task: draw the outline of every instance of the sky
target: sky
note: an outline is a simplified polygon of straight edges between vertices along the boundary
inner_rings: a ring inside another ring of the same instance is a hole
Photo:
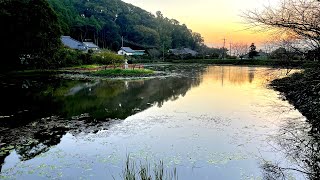
[[[204,38],[205,44],[211,47],[223,47],[224,39],[226,39],[225,44],[228,47],[232,43],[237,43],[241,42],[249,45],[253,42],[259,48],[263,48],[263,42],[269,39],[269,34],[265,33],[258,33],[252,30],[248,30],[244,20],[240,15],[247,10],[261,9],[265,5],[276,5],[279,0],[123,0],[123,1],[134,5],[154,14],[158,11],[161,11],[164,16],[170,18],[178,20],[182,24],[186,24],[188,28],[195,32],[200,33]]]

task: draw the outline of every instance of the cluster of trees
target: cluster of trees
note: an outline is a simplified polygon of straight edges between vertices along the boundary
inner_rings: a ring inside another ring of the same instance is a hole
[[[71,63],[68,63],[60,58],[70,58],[74,55],[82,58],[80,62],[74,59],[70,62],[85,63],[89,60],[85,55],[78,55],[79,53],[66,50],[61,50],[62,46],[60,39],[60,35],[69,35],[80,41],[84,41],[88,40],[93,41],[101,47],[116,51],[121,47],[122,37],[126,46],[139,49],[155,49],[161,52],[153,53],[152,55],[159,58],[163,53],[169,49],[174,48],[187,47],[196,50],[201,53],[215,57],[226,51],[226,49],[221,49],[209,48],[203,44],[204,40],[199,33],[193,32],[184,24],[180,24],[177,20],[167,18],[159,11],[154,15],[142,9],[118,0],[22,0],[2,0],[0,3],[0,19],[4,27],[0,36],[2,42],[0,46],[1,56],[8,57],[3,63],[3,69],[16,69],[23,63],[28,64],[29,67],[38,67],[36,68],[63,66]]]
[[[55,52],[53,57],[52,58],[48,67],[56,68],[57,67],[65,67],[78,65],[89,64],[102,64],[107,65],[111,64],[116,66],[117,65],[124,63],[124,56],[122,56],[118,55],[113,52],[109,51],[106,50],[100,53],[85,53],[80,51],[67,48],[60,48],[59,50]]]
[[[185,24],[180,24],[177,20],[164,17],[162,13],[159,11],[154,15],[138,7],[125,3],[120,0],[96,0],[92,1],[82,0],[48,0],[48,1],[58,15],[60,25],[64,34],[68,34],[81,41],[88,39],[90,39],[96,43],[101,47],[111,49],[117,51],[121,45],[123,36],[125,44],[134,47],[136,46],[140,48],[155,48],[164,49],[184,47],[195,49],[199,48],[203,43],[203,39],[199,33],[192,32]]]
[[[35,66],[45,66],[49,60],[60,47],[60,38],[61,32],[57,16],[46,0],[2,0],[0,3],[0,19],[2,26],[0,36],[1,41],[0,48],[2,58],[2,62],[1,68],[6,69],[11,68],[15,68],[21,64],[21,59],[34,59],[28,63],[30,63]]]

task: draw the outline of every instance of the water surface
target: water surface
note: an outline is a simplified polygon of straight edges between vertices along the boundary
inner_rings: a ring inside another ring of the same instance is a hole
[[[134,80],[84,81],[70,81],[58,80],[52,77],[33,78],[19,78],[9,83],[4,80],[1,96],[6,98],[0,110],[1,156],[1,178],[6,179],[121,179],[127,154],[134,162],[154,164],[162,160],[167,169],[177,169],[179,179],[261,179],[271,176],[264,167],[265,162],[274,162],[283,167],[298,168],[312,171],[312,167],[293,160],[288,151],[295,151],[289,144],[293,142],[292,133],[303,126],[299,133],[293,133],[310,140],[314,139],[308,132],[310,126],[305,122],[305,118],[286,101],[282,99],[279,93],[268,87],[269,82],[275,78],[284,76],[286,71],[277,69],[258,67],[212,66],[163,66],[151,67],[181,74],[175,77]],[[297,179],[303,179],[304,175],[295,171],[286,171],[285,175]],[[306,157],[311,154],[305,151]],[[8,104],[15,101],[13,105]]]

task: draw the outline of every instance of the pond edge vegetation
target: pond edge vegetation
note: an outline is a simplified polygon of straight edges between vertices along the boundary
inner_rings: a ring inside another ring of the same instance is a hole
[[[276,90],[280,92],[291,104],[302,113],[313,126],[312,131],[319,133],[320,131],[320,66],[312,68],[307,68],[303,71],[299,73],[295,73],[288,77],[273,80],[270,85]]]

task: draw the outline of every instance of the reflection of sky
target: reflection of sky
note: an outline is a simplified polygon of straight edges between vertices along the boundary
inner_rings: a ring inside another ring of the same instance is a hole
[[[275,91],[266,88],[266,80],[275,75],[280,75],[281,71],[264,68],[217,66],[211,66],[203,76],[203,80],[200,85],[189,90],[184,97],[180,96],[177,100],[165,102],[161,107],[155,106],[129,117],[125,120],[114,124],[106,130],[101,131],[96,134],[80,134],[76,136],[68,134],[63,137],[60,144],[38,157],[23,163],[17,163],[17,168],[9,169],[16,160],[16,154],[12,154],[6,159],[6,163],[3,167],[5,174],[15,174],[19,178],[19,170],[25,175],[24,179],[33,179],[41,173],[47,173],[47,176],[69,179],[76,177],[82,177],[92,179],[112,179],[112,175],[117,177],[122,171],[126,154],[130,154],[136,160],[147,160],[152,164],[162,159],[167,168],[177,167],[179,179],[235,179],[256,178],[262,176],[258,163],[261,156],[269,160],[284,159],[283,154],[268,152],[273,141],[267,138],[276,133],[283,120],[289,117],[303,117],[296,111],[290,111],[291,107],[286,101],[281,101]]]

